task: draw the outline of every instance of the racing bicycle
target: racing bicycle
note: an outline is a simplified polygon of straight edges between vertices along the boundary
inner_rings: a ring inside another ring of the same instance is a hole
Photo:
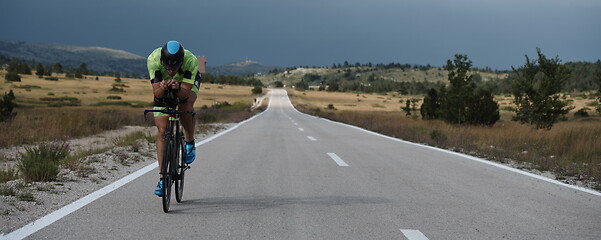
[[[178,203],[182,200],[184,188],[184,179],[186,170],[190,169],[190,166],[184,162],[185,153],[184,142],[184,136],[179,118],[181,114],[191,114],[194,118],[195,112],[177,110],[177,105],[179,101],[176,96],[174,91],[169,88],[166,92],[165,102],[167,106],[164,110],[144,110],[145,119],[148,113],[160,112],[168,115],[169,119],[167,128],[164,137],[165,141],[163,154],[162,165],[160,171],[161,176],[163,176],[163,187],[162,204],[163,210],[166,214],[169,210],[172,186],[175,185],[175,198]]]

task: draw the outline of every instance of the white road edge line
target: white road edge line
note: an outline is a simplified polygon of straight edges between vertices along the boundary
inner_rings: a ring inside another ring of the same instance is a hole
[[[315,139],[315,138],[311,136],[307,136],[308,139],[312,141],[317,141],[317,139]]]
[[[153,162],[153,163],[104,187],[81,198],[53,212],[6,235],[0,235],[1,239],[23,239],[49,225],[57,221],[75,211],[119,188],[158,167],[158,162]],[[226,130],[195,144],[196,147],[207,143],[219,137],[260,116],[270,109],[273,97],[269,97],[270,101],[267,109],[264,111]]]
[[[405,236],[408,240],[428,240],[428,239],[423,233],[418,230],[404,229],[400,229],[400,230]]]
[[[497,163],[487,160],[464,154],[455,152],[448,150],[425,145],[411,142],[388,136],[368,130],[355,126],[322,118],[317,117],[303,113],[297,110],[292,104],[288,98],[289,103],[295,111],[303,115],[319,119],[333,123],[349,127],[375,135],[389,139],[395,141],[413,145],[431,149],[455,155],[471,160],[503,169],[516,173],[527,176],[554,184],[562,186],[597,196],[601,197],[601,192],[586,188],[568,184],[563,182],[538,175]]]
[[[339,166],[344,166],[342,167],[350,166],[345,162],[338,156],[334,153],[327,153],[327,155],[331,157]]]

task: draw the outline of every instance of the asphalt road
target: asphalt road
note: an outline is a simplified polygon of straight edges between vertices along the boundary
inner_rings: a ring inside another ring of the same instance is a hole
[[[151,171],[29,236],[32,239],[342,239],[601,239],[601,196],[577,190],[472,160],[462,156],[389,139],[354,128],[299,113],[292,108],[284,90],[271,90],[270,108],[263,114],[228,133],[197,148],[198,158],[187,173],[184,201],[178,204],[172,199],[171,212],[163,213],[160,199],[152,194],[158,178],[158,170]]]

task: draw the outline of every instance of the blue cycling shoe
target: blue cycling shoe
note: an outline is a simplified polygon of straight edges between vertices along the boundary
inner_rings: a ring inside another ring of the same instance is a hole
[[[195,146],[194,141],[190,141],[192,142],[186,142],[185,147],[184,146],[186,154],[184,158],[184,163],[189,164],[191,164],[195,159]]]
[[[154,194],[158,196],[162,196],[164,191],[163,188],[163,179],[159,179],[161,180],[159,181],[156,188],[155,189]]]

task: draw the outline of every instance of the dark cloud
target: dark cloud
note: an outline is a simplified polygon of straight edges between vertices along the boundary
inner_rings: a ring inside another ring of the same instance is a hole
[[[115,1],[45,0],[21,0],[0,2],[0,26],[2,39],[43,43],[52,42],[86,46],[100,46],[125,50],[144,56],[168,40],[175,39],[197,54],[208,56],[210,65],[217,65],[249,58],[268,65],[329,65],[347,60],[351,62],[395,62],[441,66],[456,53],[467,54],[476,66],[504,69],[523,64],[525,54],[534,55],[536,47],[540,47],[547,56],[558,56],[565,61],[594,61],[601,57],[601,29],[597,26],[601,19],[601,3],[591,0],[529,0],[487,1],[465,0],[448,1],[438,0],[374,0],[370,1],[348,0],[308,0],[302,1],[280,0],[191,0],[169,1],[145,0]]]

